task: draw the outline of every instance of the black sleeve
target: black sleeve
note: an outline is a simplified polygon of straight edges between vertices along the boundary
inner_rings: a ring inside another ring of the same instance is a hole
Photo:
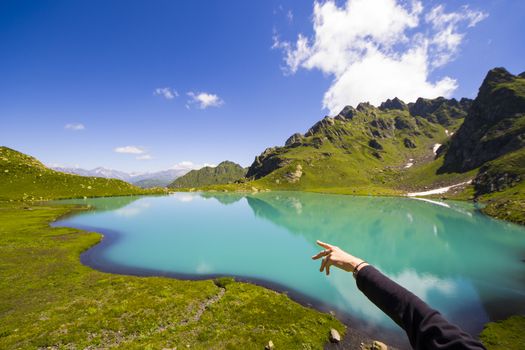
[[[401,327],[406,331],[411,345],[416,350],[452,349],[457,350],[475,350],[486,349],[483,345],[458,327],[450,323],[437,311],[431,308],[424,302],[416,296],[384,275],[370,264],[358,271],[356,279],[358,288],[378,307]]]

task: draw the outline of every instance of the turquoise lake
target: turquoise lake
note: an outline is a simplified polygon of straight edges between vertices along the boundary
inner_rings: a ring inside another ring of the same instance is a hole
[[[331,309],[353,326],[371,333],[403,337],[398,327],[360,293],[351,274],[333,268],[329,278],[319,272],[319,263],[310,259],[319,249],[314,242],[318,239],[334,244],[370,262],[390,277],[410,290],[469,332],[478,334],[485,322],[525,312],[525,227],[492,219],[480,214],[471,204],[459,202],[429,202],[406,198],[360,197],[292,192],[267,192],[255,194],[201,193],[179,193],[167,196],[99,198],[82,200],[68,200],[59,202],[91,205],[95,209],[61,219],[56,225],[96,230],[105,234],[103,242],[81,256],[82,262],[101,270],[126,274],[163,275],[186,278],[201,278],[226,275],[234,276],[288,292],[292,298],[326,311]]]

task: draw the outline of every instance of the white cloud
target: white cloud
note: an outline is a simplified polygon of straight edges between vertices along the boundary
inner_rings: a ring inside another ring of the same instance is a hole
[[[187,94],[190,98],[186,107],[189,107],[189,104],[197,104],[200,109],[205,109],[209,107],[219,107],[225,103],[218,95],[204,92],[196,93],[190,91]]]
[[[458,28],[464,22],[468,28],[474,27],[478,23],[487,17],[486,13],[470,10],[468,6],[463,6],[460,12],[446,13],[443,5],[438,5],[425,15],[425,21],[430,24],[435,32],[434,36],[430,38],[430,48],[433,58],[431,63],[433,67],[438,67],[443,65],[454,59],[459,49],[459,47],[464,37],[464,33],[458,32]]]
[[[131,154],[145,154],[145,150],[140,147],[134,146],[124,146],[120,147],[116,147],[114,150],[114,152],[120,153]]]
[[[294,43],[282,41],[275,32],[273,47],[283,50],[287,73],[292,74],[301,68],[309,70],[317,69],[334,79],[323,99],[323,106],[333,114],[338,113],[346,104],[354,105],[368,101],[376,105],[388,98],[398,97],[408,102],[420,96],[425,97],[450,96],[457,87],[457,80],[447,76],[431,82],[429,76],[433,69],[444,65],[454,59],[464,38],[463,30],[474,26],[488,15],[479,11],[474,11],[465,6],[456,12],[447,13],[442,5],[435,6],[425,14],[421,1],[412,0],[408,5],[406,1],[396,0],[349,0],[339,7],[333,0],[314,3],[313,24],[314,36],[310,38],[300,34]]]
[[[69,123],[64,126],[65,130],[66,129],[74,131],[80,131],[85,129],[85,126],[83,124],[79,123]]]
[[[137,156],[136,159],[139,160],[151,160],[152,158],[152,156],[148,154],[142,154],[144,155]]]
[[[179,96],[178,92],[177,91],[173,89],[168,87],[163,87],[165,88],[158,88],[154,90],[154,95],[164,97],[164,98],[169,100],[174,99],[174,98]]]
[[[183,161],[178,163],[171,167],[171,169],[180,170],[187,170],[187,171],[199,169],[207,166],[214,167],[217,165],[208,163],[200,164],[196,164],[190,161]]]
[[[290,10],[288,10],[286,14],[286,17],[289,23],[292,23],[294,18],[294,15],[292,11]]]

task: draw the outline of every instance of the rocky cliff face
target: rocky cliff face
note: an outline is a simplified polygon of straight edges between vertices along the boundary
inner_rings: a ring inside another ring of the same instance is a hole
[[[455,99],[446,99],[442,97],[440,97],[433,99],[418,98],[415,103],[409,103],[408,108],[412,116],[420,116],[434,123],[440,124],[444,126],[449,126],[453,125],[455,121],[465,118],[472,104],[472,99],[462,98],[459,102]]]
[[[457,132],[452,138],[444,159],[444,164],[439,172],[462,172],[477,168],[487,162],[514,151],[521,149],[525,146],[525,79],[521,76],[514,76],[503,68],[495,68],[488,73],[481,86],[478,95],[474,101],[463,123]]]

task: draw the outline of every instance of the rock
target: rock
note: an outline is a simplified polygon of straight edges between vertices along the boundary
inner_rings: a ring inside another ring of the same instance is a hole
[[[274,344],[272,340],[271,339],[265,347],[265,350],[273,350],[275,349]]]
[[[416,102],[408,104],[409,111],[412,116],[419,116],[431,122],[440,124],[446,126],[453,124],[453,119],[464,118],[469,110],[472,103],[472,99],[462,98],[459,102],[455,99],[448,99],[441,97],[433,99],[418,98]]]
[[[382,157],[377,151],[373,151],[375,152],[372,152],[372,155],[378,159],[382,159]]]
[[[283,147],[272,147],[267,149],[258,156],[256,156],[254,161],[247,171],[246,177],[252,179],[258,179],[267,175],[272,172],[289,164],[291,160],[285,159],[280,157],[280,154],[286,152],[287,148]]]
[[[327,129],[335,124],[335,119],[328,116],[327,116],[320,121],[316,123],[306,132],[304,136],[308,137]]]
[[[330,328],[329,338],[330,342],[334,343],[338,343],[341,341],[341,337],[338,331],[337,330],[332,328],[331,330]]]
[[[387,345],[379,341],[373,341],[372,347],[371,350],[388,350],[388,349]]]
[[[395,131],[395,127],[394,123],[392,119],[377,118],[377,119],[372,120],[369,124],[376,129],[371,131],[374,136],[383,138],[395,136],[394,131]]]
[[[303,174],[302,167],[299,163],[296,167],[295,171],[287,173],[283,176],[289,181],[287,182],[294,183],[300,180],[300,179]]]
[[[360,102],[357,107],[357,111],[359,111],[365,113],[369,111],[372,111],[376,108],[368,102]]]
[[[340,116],[345,119],[351,120],[355,115],[356,111],[354,107],[347,105],[349,106],[345,106],[338,116]]]
[[[415,129],[415,127],[408,119],[397,116],[394,121],[395,128],[399,130],[411,129]]]
[[[369,139],[368,145],[373,148],[377,150],[382,150],[383,148],[383,146],[375,139],[371,139],[370,141]]]
[[[416,148],[416,144],[411,140],[407,138],[406,137],[403,141],[405,147],[408,148]]]
[[[408,110],[408,108],[406,104],[401,100],[399,98],[395,97],[394,99],[388,99],[380,105],[379,109],[384,110]]]
[[[285,145],[285,146],[292,147],[296,147],[300,145],[304,138],[304,136],[303,135],[299,133],[295,133],[286,140]]]

